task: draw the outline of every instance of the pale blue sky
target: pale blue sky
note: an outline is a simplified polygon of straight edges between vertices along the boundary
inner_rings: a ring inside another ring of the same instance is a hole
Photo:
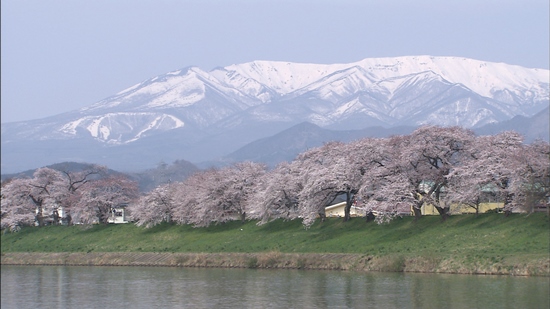
[[[207,71],[215,67],[258,60],[274,60],[315,63],[347,63],[370,57],[385,57],[415,55],[456,56],[549,69],[549,0],[380,0],[294,1],[257,0],[224,1],[128,0],[1,0],[1,123],[41,118],[77,109],[94,103],[148,78],[188,66],[197,66]]]

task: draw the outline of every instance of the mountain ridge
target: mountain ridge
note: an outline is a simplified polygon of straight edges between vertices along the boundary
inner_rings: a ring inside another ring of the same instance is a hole
[[[241,161],[249,161],[262,162],[272,167],[283,161],[291,161],[300,153],[310,148],[321,146],[325,143],[332,141],[350,142],[357,139],[369,137],[380,138],[396,135],[406,135],[414,131],[418,127],[406,126],[399,126],[390,128],[378,127],[370,127],[357,130],[338,131],[325,129],[310,123],[302,123],[271,136],[254,141],[223,157],[217,164],[229,164]],[[476,135],[491,135],[506,131],[515,131],[523,135],[527,144],[537,140],[542,140],[548,142],[550,138],[550,109],[547,108],[531,117],[517,116],[509,120],[494,124],[490,124],[473,130]],[[201,163],[205,167],[216,162]],[[303,136],[308,136],[304,141]]]
[[[123,163],[129,168],[146,162],[151,167],[155,156],[149,148],[154,147],[160,151],[155,162],[182,159],[197,162],[216,160],[256,140],[270,136],[303,122],[308,122],[330,130],[358,130],[371,127],[417,126],[427,124],[447,126],[458,125],[469,128],[477,128],[511,119],[516,116],[531,117],[549,106],[549,70],[524,68],[519,66],[454,57],[408,56],[389,58],[368,58],[353,63],[329,64],[296,63],[277,61],[256,61],[216,68],[208,72],[196,67],[189,67],[159,75],[140,82],[92,105],[73,111],[37,120],[2,124],[2,168],[28,166],[31,161],[51,160],[55,157],[88,161],[94,157],[109,163]],[[115,156],[130,157],[136,162],[120,162]],[[137,158],[140,152],[146,159]]]

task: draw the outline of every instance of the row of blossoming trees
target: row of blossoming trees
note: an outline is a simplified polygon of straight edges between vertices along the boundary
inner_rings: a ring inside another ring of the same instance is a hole
[[[446,128],[425,126],[409,135],[378,139],[366,138],[350,143],[331,142],[303,153],[291,162],[281,164],[270,171],[259,163],[243,162],[226,168],[209,170],[198,173],[179,183],[171,183],[160,186],[140,199],[132,208],[133,217],[138,225],[152,226],[166,221],[203,227],[215,222],[249,218],[264,223],[277,218],[290,219],[300,218],[305,226],[309,226],[319,217],[323,218],[325,207],[338,196],[346,196],[345,220],[350,220],[350,210],[354,200],[359,200],[365,214],[376,211],[380,222],[390,219],[397,213],[397,208],[409,207],[416,216],[421,216],[421,207],[427,203],[433,205],[445,219],[453,206],[460,205],[479,209],[484,194],[489,192],[498,196],[504,204],[504,210],[520,209],[531,212],[536,204],[548,201],[550,152],[548,143],[538,141],[529,145],[523,144],[522,137],[513,131],[491,136],[475,136],[471,131],[457,127]]]
[[[105,167],[93,166],[80,172],[59,171],[49,168],[40,168],[35,171],[32,178],[17,178],[2,182],[1,201],[1,228],[15,231],[26,225],[45,225],[49,223],[59,224],[62,220],[68,224],[72,222],[86,224],[99,223],[107,223],[110,214],[117,205],[133,201],[139,198],[138,184],[122,175],[108,175]]]
[[[475,136],[471,131],[458,127],[442,127],[424,126],[408,135],[385,138],[366,138],[350,143],[333,142],[303,152],[290,162],[284,162],[269,171],[262,163],[242,162],[228,167],[201,171],[180,182],[168,183],[138,197],[136,186],[127,179],[110,177],[91,180],[87,174],[72,175],[39,168],[33,179],[14,180],[2,189],[2,226],[11,228],[30,223],[39,204],[50,203],[61,205],[81,222],[90,223],[94,217],[105,223],[107,210],[118,202],[130,203],[128,209],[137,225],[150,227],[163,222],[201,226],[233,220],[256,219],[260,224],[276,219],[300,219],[307,228],[319,217],[324,218],[324,208],[338,196],[346,196],[345,220],[350,220],[350,210],[355,200],[361,202],[357,205],[365,213],[376,213],[378,222],[387,221],[397,214],[397,208],[408,208],[417,217],[421,217],[421,207],[426,204],[433,205],[444,220],[449,214],[452,207],[465,206],[478,210],[485,194],[493,194],[501,200],[505,211],[517,209],[532,212],[536,204],[548,203],[550,180],[550,148],[548,143],[539,141],[526,145],[519,134],[510,131],[490,136]],[[64,184],[54,190],[55,182]],[[47,177],[40,176],[46,172],[53,174]]]

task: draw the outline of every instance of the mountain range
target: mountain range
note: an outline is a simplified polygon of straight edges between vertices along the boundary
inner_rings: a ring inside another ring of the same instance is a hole
[[[151,78],[87,107],[51,117],[36,120],[2,124],[2,172],[14,172],[64,161],[89,162],[106,165],[119,170],[134,171],[150,168],[162,161],[187,160],[199,165],[220,164],[245,159],[269,160],[269,165],[285,159],[304,149],[332,139],[347,140],[363,137],[405,133],[420,125],[429,124],[445,126],[458,125],[481,132],[496,130],[539,116],[539,129],[533,129],[529,138],[544,138],[548,125],[549,87],[549,70],[524,68],[519,66],[454,57],[411,56],[391,58],[369,58],[349,64],[309,64],[271,61],[257,61],[204,71],[197,67],[190,67]],[[289,132],[295,143],[273,142]],[[296,141],[302,135],[302,144]],[[264,154],[271,148],[271,155]]]

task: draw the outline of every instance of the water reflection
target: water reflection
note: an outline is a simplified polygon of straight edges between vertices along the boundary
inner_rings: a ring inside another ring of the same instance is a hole
[[[141,267],[77,267],[55,266],[1,266],[1,308],[8,308],[183,308],[490,308],[550,308],[550,278],[420,274],[332,272],[316,271],[228,269],[167,268]]]

